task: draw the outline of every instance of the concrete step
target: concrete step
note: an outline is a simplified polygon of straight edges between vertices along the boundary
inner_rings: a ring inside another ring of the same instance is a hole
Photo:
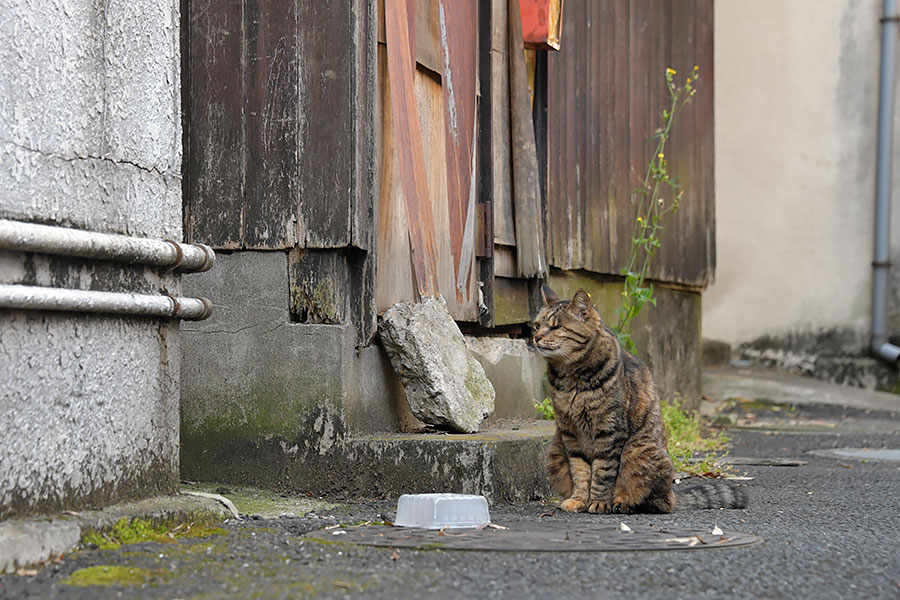
[[[508,502],[541,499],[551,495],[545,469],[546,448],[553,431],[553,422],[526,422],[513,429],[503,425],[474,434],[445,434],[441,433],[369,435],[348,440],[345,451],[349,459],[362,467],[354,475],[354,487],[361,496],[392,499],[404,493],[448,492],[482,494],[492,502]]]
[[[327,445],[322,443],[325,436],[287,439],[275,436],[242,440],[230,439],[227,443],[209,444],[194,452],[195,473],[184,473],[183,477],[192,481],[253,487],[343,502],[358,500],[395,500],[403,493],[449,492],[483,494],[492,502],[511,502],[551,497],[545,469],[546,448],[553,431],[553,423],[546,421],[522,421],[512,425],[496,424],[476,434],[414,433],[367,434],[334,439]]]

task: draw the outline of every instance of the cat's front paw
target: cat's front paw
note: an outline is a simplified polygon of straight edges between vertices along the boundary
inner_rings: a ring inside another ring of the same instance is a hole
[[[585,503],[578,499],[570,498],[562,502],[560,506],[561,509],[567,512],[583,512],[587,509]]]
[[[588,512],[596,514],[609,514],[615,511],[615,505],[607,502],[591,502],[588,508]]]

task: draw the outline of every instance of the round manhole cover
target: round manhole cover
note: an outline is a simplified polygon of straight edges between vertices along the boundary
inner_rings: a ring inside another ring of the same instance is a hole
[[[486,528],[479,530],[464,529],[440,531],[382,526],[362,526],[311,532],[305,536],[329,541],[383,547],[400,547],[424,549],[502,551],[569,552],[597,552],[659,550],[687,550],[743,546],[763,541],[759,537],[742,533],[716,531],[716,533],[656,528],[649,526],[631,526],[627,532],[615,524],[570,525],[530,523],[507,529]]]
[[[810,454],[842,459],[856,459],[880,461],[900,461],[900,449],[881,449],[859,448],[836,448],[832,449],[811,450]]]

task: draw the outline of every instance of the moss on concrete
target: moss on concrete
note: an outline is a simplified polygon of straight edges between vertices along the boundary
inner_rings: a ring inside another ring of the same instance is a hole
[[[98,565],[77,570],[61,582],[63,585],[78,586],[134,586],[152,582],[154,578],[154,573],[141,568],[107,565]]]
[[[82,536],[81,544],[86,546],[90,545],[102,549],[117,549],[121,546],[149,541],[167,543],[174,542],[177,538],[192,537],[208,537],[214,535],[228,535],[224,529],[209,526],[198,523],[172,525],[156,523],[147,519],[123,517],[110,528],[89,531]]]

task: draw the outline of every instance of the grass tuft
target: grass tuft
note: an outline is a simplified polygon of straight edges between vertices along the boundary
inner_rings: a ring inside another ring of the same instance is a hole
[[[714,474],[721,474],[729,470],[730,466],[719,463],[727,455],[726,444],[731,440],[722,432],[704,437],[704,429],[701,417],[697,411],[686,409],[682,397],[677,394],[671,402],[662,403],[662,415],[668,438],[668,451],[671,457],[676,471],[683,471],[699,475]]]

